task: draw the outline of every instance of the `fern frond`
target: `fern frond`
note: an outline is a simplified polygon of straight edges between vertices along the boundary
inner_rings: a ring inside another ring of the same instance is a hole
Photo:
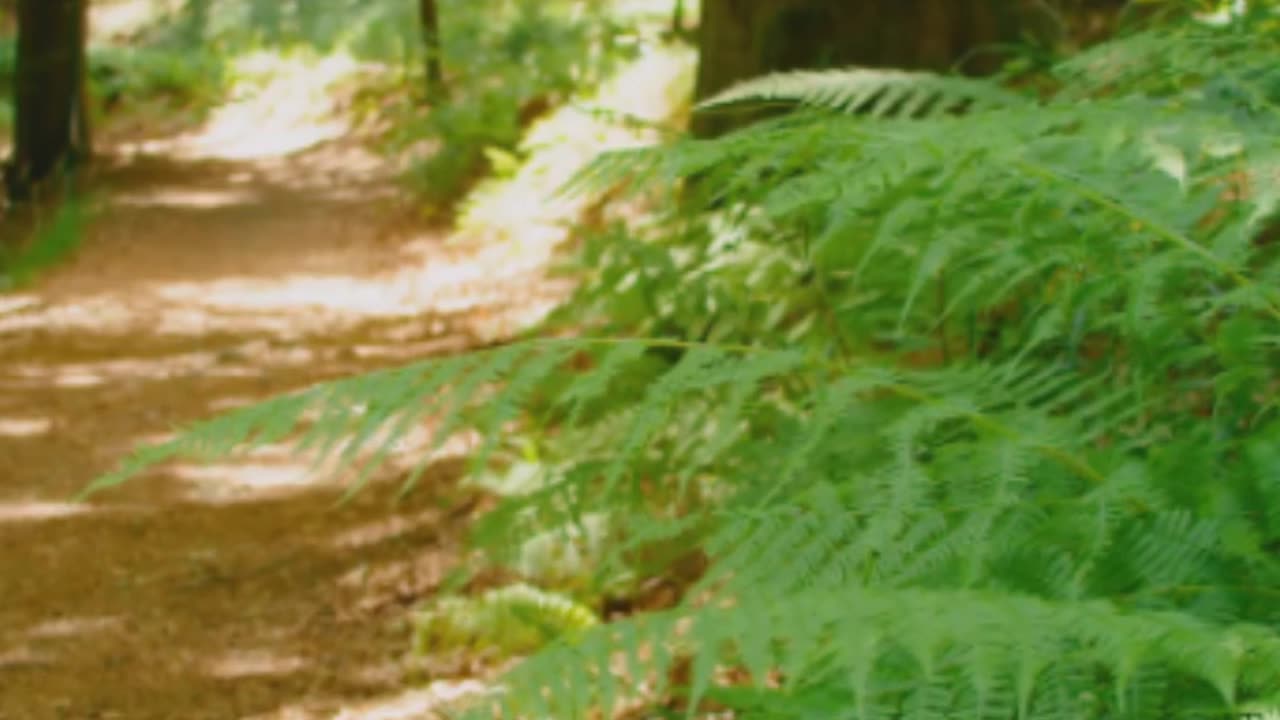
[[[800,104],[851,113],[856,112],[875,118],[896,117],[923,118],[946,114],[961,109],[980,111],[1026,104],[1026,98],[985,81],[920,72],[865,68],[849,68],[836,70],[786,72],[773,74],[739,83],[698,104],[697,111],[710,111],[730,105],[768,103]]]
[[[598,624],[599,620],[590,609],[567,598],[523,583],[488,591],[477,598],[446,598],[435,601],[415,619],[415,653],[422,655],[448,648],[469,647],[474,648],[493,647],[506,654],[518,654],[533,651],[558,638],[580,633]]]
[[[225,457],[282,441],[298,433],[296,444],[323,460],[338,455],[337,473],[353,465],[363,450],[376,449],[376,454],[362,469],[366,474],[385,458],[408,424],[435,416],[439,425],[432,434],[433,451],[466,425],[465,412],[478,401],[487,407],[477,425],[491,439],[525,404],[530,394],[555,373],[573,353],[603,346],[614,347],[614,360],[578,374],[586,389],[567,396],[573,408],[602,392],[622,364],[638,360],[645,348],[672,346],[666,339],[623,341],[588,338],[526,341],[464,356],[428,361],[330,383],[231,412],[188,429],[174,439],[139,449],[117,471],[101,477],[84,491],[85,495],[113,487],[157,464],[177,459]],[[754,383],[797,366],[798,358],[791,353],[675,342],[688,349],[683,362],[654,380],[606,476],[616,480],[627,460],[663,428],[664,412],[683,397],[744,383]],[[378,446],[374,441],[389,428],[392,432]],[[751,357],[739,363],[735,358],[744,351]],[[420,462],[410,483],[430,458]],[[726,432],[732,429],[732,418],[726,418]]]
[[[1134,706],[1159,709],[1172,717],[1227,710],[1240,701],[1238,688],[1280,651],[1280,636],[1253,625],[1226,629],[1191,621],[1176,613],[1126,612],[1105,603],[1054,603],[1002,594],[943,591],[850,589],[839,593],[812,593],[786,597],[742,597],[731,607],[651,615],[592,630],[577,640],[552,647],[508,675],[504,703],[508,718],[534,711],[545,717],[583,717],[600,701],[600,674],[587,668],[614,668],[620,682],[639,688],[643,678],[653,682],[650,692],[658,697],[671,692],[670,676],[681,649],[696,651],[689,687],[679,689],[693,712],[716,683],[710,668],[739,661],[754,668],[751,687],[783,699],[820,684],[832,691],[839,687],[840,703],[826,709],[829,717],[860,717],[867,708],[925,704],[952,717],[1042,717],[1129,712]],[[1134,684],[1136,670],[1156,666],[1168,667],[1170,684],[1143,688]],[[1099,676],[1114,690],[1112,698],[1062,692],[1063,684],[1095,688]],[[784,679],[781,688],[770,688],[774,671]],[[1214,690],[1212,694],[1197,692],[1196,682]]]

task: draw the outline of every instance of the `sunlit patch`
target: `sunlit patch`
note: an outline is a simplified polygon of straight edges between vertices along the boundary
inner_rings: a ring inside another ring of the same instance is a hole
[[[490,688],[479,679],[433,681],[426,688],[407,691],[397,694],[360,702],[342,702],[343,707],[335,715],[333,709],[317,710],[315,706],[330,706],[341,701],[307,701],[265,713],[243,718],[243,720],[423,720],[427,718],[443,717],[438,713],[463,700],[485,692]]]
[[[164,474],[186,485],[185,495],[190,501],[213,504],[233,504],[267,498],[278,498],[319,489],[342,489],[352,486],[375,455],[382,455],[375,474],[365,480],[383,481],[387,478],[401,478],[424,463],[431,464],[457,459],[474,451],[480,440],[475,432],[457,432],[436,447],[432,424],[425,421],[400,433],[392,442],[388,439],[388,427],[372,434],[350,457],[345,457],[348,434],[335,437],[337,444],[325,447],[315,446],[304,449],[297,443],[320,417],[319,406],[303,412],[298,424],[298,434],[291,440],[246,450],[229,461],[204,463],[194,456],[179,457],[183,462],[166,467]],[[139,446],[155,445],[173,439],[173,434],[154,434],[135,439]],[[352,535],[347,541],[358,545],[361,541]],[[353,407],[352,418],[358,417],[359,411]]]
[[[395,537],[407,534],[418,528],[438,523],[441,518],[441,512],[431,509],[410,517],[393,516],[344,531],[334,538],[331,543],[337,549],[357,549],[376,544]]]
[[[482,682],[475,680],[436,681],[423,690],[409,691],[397,696],[346,708],[336,715],[332,720],[418,720],[461,700],[484,692],[488,688]]]
[[[222,679],[237,679],[254,677],[291,675],[306,667],[307,663],[304,659],[294,656],[282,656],[263,651],[234,651],[209,661],[206,666],[206,674]]]
[[[218,414],[251,406],[261,402],[261,398],[256,396],[234,396],[219,398],[209,404],[209,410],[213,413]]]
[[[95,2],[90,4],[91,17],[89,25],[93,38],[106,40],[129,36],[153,22],[158,10],[172,11],[179,6],[177,0],[117,0],[113,2]]]
[[[54,425],[51,418],[6,418],[0,417],[0,437],[23,438],[37,437],[49,433]]]
[[[280,498],[319,488],[331,488],[339,486],[344,477],[336,471],[336,457],[318,463],[316,453],[300,451],[297,446],[288,444],[273,444],[242,453],[232,460],[221,462],[196,462],[176,464],[165,473],[186,484],[186,495],[189,500],[213,504],[232,504],[270,498]]]
[[[348,349],[351,356],[363,360],[377,360],[402,362],[466,350],[472,345],[468,338],[460,336],[454,336],[414,343],[399,343],[372,345],[368,344],[351,345]]]
[[[255,202],[256,194],[246,191],[217,190],[207,189],[172,189],[151,189],[145,192],[115,195],[111,201],[119,206],[150,208],[165,207],[199,209],[210,209],[230,207]]]
[[[283,460],[277,463],[256,462],[180,465],[172,470],[172,474],[191,485],[192,498],[208,502],[229,502],[254,499],[267,495],[273,496],[313,486],[320,479],[307,463]]]
[[[202,352],[147,358],[127,358],[88,363],[40,364],[14,366],[9,371],[13,376],[65,388],[85,388],[123,381],[168,379],[176,375],[191,374],[204,371],[216,362],[215,353]],[[0,423],[0,436],[4,433]]]
[[[375,316],[406,314],[406,309],[392,293],[378,283],[355,278],[341,277],[298,276],[258,280],[227,280],[204,283],[176,283],[158,287],[155,291],[157,296],[174,303],[194,304],[231,310],[271,311],[321,309]]]
[[[440,586],[450,569],[456,566],[456,556],[443,549],[438,552],[422,552],[412,559],[385,563],[375,566],[362,564],[349,570],[338,579],[338,585],[351,591],[356,595],[353,606],[360,613],[372,613],[397,603],[404,595],[417,596],[426,595]]]
[[[77,618],[62,618],[43,622],[27,630],[26,635],[32,639],[65,639],[103,632],[108,630],[120,628],[123,622],[121,617],[79,617]]]
[[[11,295],[0,295],[0,316],[30,308],[38,304],[38,298],[29,294],[13,294]]]
[[[53,658],[45,654],[38,653],[26,647],[19,647],[8,649],[0,649],[0,669],[9,669],[27,667],[32,667],[52,665],[54,662]]]
[[[566,238],[572,219],[581,217],[589,204],[597,200],[589,193],[565,194],[559,190],[602,152],[648,144],[658,139],[652,130],[638,130],[610,122],[584,109],[579,102],[564,106],[534,125],[525,140],[527,146],[536,149],[514,177],[490,179],[472,194],[458,221],[464,235],[501,238],[505,249],[517,248],[524,253],[543,253]],[[697,55],[687,49],[649,48],[643,56],[599,91],[587,104],[618,114],[660,124],[677,115],[676,110],[691,94]]]
[[[421,237],[397,244],[397,260],[378,266],[360,243],[333,249],[328,255],[291,257],[295,269],[286,273],[275,269],[277,261],[251,263],[235,268],[233,276],[209,280],[155,282],[140,294],[136,288],[77,294],[74,301],[0,315],[0,335],[49,331],[140,332],[177,336],[202,336],[214,333],[260,333],[293,337],[320,332],[328,334],[375,319],[397,320],[415,328],[419,337],[400,337],[383,345],[394,348],[442,330],[420,320],[450,318],[449,331],[479,330],[491,336],[484,328],[522,326],[543,316],[567,289],[538,278],[550,257],[550,245],[497,243],[465,250],[442,248],[439,237]],[[325,273],[299,273],[296,269],[298,262],[317,264]],[[513,299],[513,287],[523,294]],[[72,377],[65,382],[81,385]],[[254,356],[255,365],[265,359]],[[144,377],[152,374],[139,368]]]
[[[22,502],[0,503],[0,523],[5,522],[37,521],[62,518],[84,514],[91,511],[91,507],[81,504],[30,501]]]
[[[344,54],[336,53],[311,61],[299,57],[264,51],[234,58],[232,72],[239,82],[231,91],[236,100],[217,109],[203,128],[195,132],[171,138],[138,142],[125,147],[126,153],[163,155],[171,157],[247,160],[287,156],[344,136],[350,125],[335,112],[329,92],[334,83],[369,67]]]
[[[95,373],[85,372],[68,371],[57,374],[52,379],[53,384],[58,387],[65,388],[87,388],[100,386],[104,384],[107,379],[103,376]]]

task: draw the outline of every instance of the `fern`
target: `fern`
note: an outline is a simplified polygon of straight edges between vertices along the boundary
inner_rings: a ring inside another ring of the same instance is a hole
[[[448,648],[469,647],[491,647],[507,654],[527,653],[538,649],[556,638],[579,633],[596,625],[598,621],[591,610],[566,598],[523,584],[519,584],[489,591],[477,598],[446,598],[435,601],[430,608],[420,612],[415,621],[415,653],[422,655]]]
[[[849,589],[842,592],[745,599],[733,608],[659,614],[596,629],[571,642],[557,644],[511,674],[510,684],[540,691],[504,697],[506,716],[583,717],[599,703],[608,717],[611,698],[556,691],[593,682],[581,659],[599,657],[604,648],[617,646],[628,663],[617,672],[637,688],[642,677],[655,680],[649,692],[659,696],[671,691],[666,680],[681,652],[640,651],[638,637],[685,648],[718,662],[738,659],[754,671],[750,686],[766,690],[773,670],[782,668],[780,698],[771,702],[783,712],[770,717],[807,717],[787,705],[818,686],[841,699],[831,717],[860,717],[904,714],[910,717],[1006,717],[1044,717],[1121,715],[1126,717],[1209,716],[1216,702],[1233,703],[1241,685],[1280,661],[1280,643],[1259,627],[1220,628],[1162,612],[1123,612],[1104,603],[1051,603],[1007,594]],[[710,686],[710,665],[694,669],[683,694],[694,708]],[[1143,688],[1139,674],[1158,657],[1169,684]],[[1077,685],[1074,693],[1058,692],[1063,681]],[[944,696],[927,698],[935,688],[946,688]]]
[[[714,141],[685,141],[601,157],[572,188],[675,186],[698,177],[681,208],[644,226],[613,228],[583,248],[584,287],[564,312],[567,321],[608,337],[530,341],[331,384],[216,419],[135,457],[100,489],[152,464],[199,451],[216,454],[292,436],[349,466],[370,453],[374,464],[413,423],[436,422],[435,448],[451,434],[475,429],[487,439],[472,468],[515,485],[477,531],[491,558],[587,595],[580,566],[557,576],[546,560],[556,540],[585,543],[562,560],[645,573],[657,559],[688,591],[678,607],[576,632],[532,656],[505,679],[500,698],[508,717],[584,718],[640,702],[693,716],[717,704],[750,718],[1145,718],[1200,717],[1265,706],[1280,696],[1276,593],[1280,580],[1280,496],[1273,481],[1280,471],[1280,253],[1273,238],[1279,127],[1272,30],[1259,23],[1215,29],[1174,22],[1097,47],[1054,68],[1061,87],[1045,98],[1024,97],[986,81],[867,71],[796,74],[745,84],[710,104],[782,100],[805,107]],[[501,440],[522,438],[533,456],[511,464]],[[690,553],[706,556],[706,569],[679,566]]]
[[[925,117],[943,114],[963,108],[973,111],[989,110],[1024,104],[1025,99],[988,82],[925,73],[878,69],[853,68],[841,71],[796,71],[771,75],[738,84],[699,104],[698,109],[705,111],[735,104],[768,102],[797,103],[847,112],[860,111],[871,117]]]

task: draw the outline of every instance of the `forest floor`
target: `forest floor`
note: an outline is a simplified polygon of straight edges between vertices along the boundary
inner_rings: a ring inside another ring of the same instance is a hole
[[[279,719],[401,720],[432,717],[430,702],[470,686],[462,680],[404,691],[405,612],[433,590],[459,552],[468,511],[455,488],[456,468],[443,460],[409,499],[394,505],[394,476],[340,506],[341,478],[325,479],[282,449],[215,466],[173,465],[79,505],[69,499],[137,444],[218,411],[321,381],[490,342],[539,317],[563,291],[543,279],[544,252],[514,254],[502,245],[458,247],[405,211],[392,171],[339,124],[279,112],[289,104],[270,89],[252,107],[228,107],[201,131],[146,145],[119,143],[106,147],[91,184],[98,197],[81,249],[23,292],[0,295],[0,719],[12,720],[120,718],[128,720]],[[467,677],[466,668],[443,668],[445,676]]]

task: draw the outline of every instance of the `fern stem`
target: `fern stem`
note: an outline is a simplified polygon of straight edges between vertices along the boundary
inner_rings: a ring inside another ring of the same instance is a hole
[[[712,348],[742,354],[751,354],[768,351],[764,347],[740,344],[724,344],[685,340],[645,338],[640,339],[620,338],[580,338],[575,342],[610,345],[632,342],[640,342],[653,347],[665,347],[679,349]],[[1102,473],[1085,461],[1060,448],[1037,443],[1028,443],[1037,451],[1094,484],[1103,484],[1106,478]],[[1009,426],[981,413],[965,412],[964,416],[978,427],[1014,440],[1026,439],[1021,433]],[[942,405],[943,401],[935,396],[911,386],[899,383],[885,383],[882,388],[902,397],[926,404]],[[848,362],[839,363],[817,360],[818,364],[828,371],[837,373],[848,370]],[[565,340],[555,339],[540,342],[557,343]]]
[[[562,338],[542,339],[536,339],[531,342],[538,344],[560,344],[564,343],[604,345],[618,345],[628,343],[639,343],[654,348],[662,348],[688,350],[699,349],[715,349],[740,354],[753,354],[767,352],[772,349],[760,346],[741,344],[730,344],[716,343],[698,340],[686,340],[663,338],[587,338],[566,339]]]
[[[1208,249],[1180,233],[1134,211],[1129,207],[1114,200],[1082,180],[1068,176],[1053,169],[1021,158],[1015,164],[1030,175],[1067,186],[1080,196],[1090,201],[1149,229],[1158,236],[1206,260],[1242,288],[1257,289],[1257,284],[1244,274],[1216,256]],[[1268,313],[1280,320],[1280,305],[1273,292],[1266,292],[1265,297]]]
[[[1085,461],[1060,448],[1039,443],[1028,444],[1045,456],[1063,465],[1081,477],[1095,484],[1103,484],[1106,479],[1102,473]],[[984,414],[973,412],[966,412],[962,414],[976,426],[1013,440],[1025,440],[1024,436],[1015,429]],[[933,405],[942,405],[943,401],[937,397],[913,387],[897,383],[891,383],[884,386],[888,390],[902,397]]]

